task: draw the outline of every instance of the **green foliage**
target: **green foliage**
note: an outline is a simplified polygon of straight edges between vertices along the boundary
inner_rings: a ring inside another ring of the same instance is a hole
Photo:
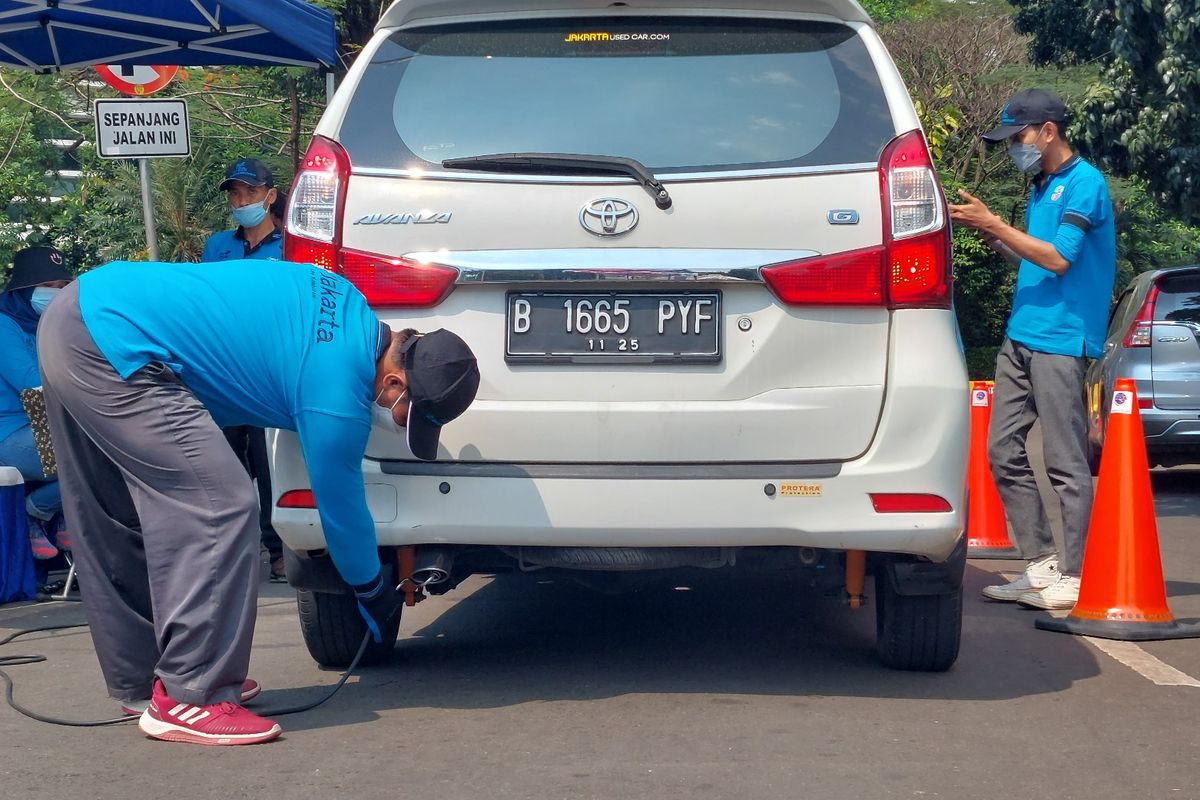
[[[1038,63],[1060,65],[1094,61],[1103,70],[1081,101],[1071,133],[1104,168],[1119,176],[1140,176],[1145,182],[1147,192],[1166,209],[1188,222],[1200,224],[1200,128],[1194,123],[1200,111],[1200,0],[1010,0],[1017,8],[1017,23],[1032,36],[1031,54]]]

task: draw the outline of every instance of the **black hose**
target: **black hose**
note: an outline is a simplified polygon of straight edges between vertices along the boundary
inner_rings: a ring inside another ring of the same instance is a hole
[[[47,662],[47,657],[39,654],[23,655],[0,656],[0,677],[5,683],[5,700],[10,707],[26,717],[48,724],[72,727],[97,727],[121,724],[138,720],[138,715],[124,715],[118,718],[102,720],[70,720],[41,714],[25,707],[14,699],[14,683],[10,675],[2,668]],[[356,668],[363,655],[370,640],[370,632],[365,635],[352,662],[335,685],[323,696],[315,701],[297,706],[263,710],[262,716],[276,717],[304,712],[318,707],[334,696],[342,687]],[[87,623],[42,626],[15,632],[0,640],[0,648],[20,637],[40,632],[71,629],[87,627]]]

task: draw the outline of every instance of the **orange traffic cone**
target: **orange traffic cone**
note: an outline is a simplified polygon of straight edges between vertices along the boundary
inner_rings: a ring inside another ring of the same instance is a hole
[[[1067,618],[1038,618],[1034,624],[1040,629],[1122,640],[1150,640],[1200,637],[1200,620],[1175,620],[1167,604],[1144,436],[1133,379],[1119,379],[1114,389],[1083,564],[1079,599]]]
[[[993,382],[975,381],[971,386],[970,442],[967,483],[968,491],[968,514],[966,526],[968,556],[975,558],[1019,558],[1020,554],[1008,537],[1004,508],[993,479],[987,455],[988,430],[990,423]]]

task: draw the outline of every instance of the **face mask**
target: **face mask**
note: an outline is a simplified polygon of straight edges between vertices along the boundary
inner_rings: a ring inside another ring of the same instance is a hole
[[[1042,134],[1039,130],[1038,136],[1033,142],[1028,144],[1014,143],[1009,147],[1008,155],[1018,170],[1027,176],[1032,177],[1041,171],[1041,164],[1042,154],[1035,144]]]
[[[388,430],[393,430],[399,432],[403,432],[403,427],[396,423],[392,412],[405,396],[408,391],[406,387],[400,394],[395,402],[389,407],[379,406],[378,401],[385,389],[381,389],[372,402],[372,406],[373,424]]]
[[[252,228],[261,223],[267,214],[267,208],[260,202],[258,202],[239,207],[236,207],[231,210],[232,217],[238,225],[244,228]]]
[[[45,287],[36,287],[33,291],[30,299],[30,303],[36,313],[40,316],[58,292],[59,288]]]

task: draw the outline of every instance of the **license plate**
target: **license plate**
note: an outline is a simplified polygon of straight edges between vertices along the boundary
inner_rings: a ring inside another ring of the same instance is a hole
[[[512,292],[507,295],[506,334],[506,361],[544,361],[607,363],[716,362],[720,360],[720,294],[716,292],[698,293],[596,293]]]

